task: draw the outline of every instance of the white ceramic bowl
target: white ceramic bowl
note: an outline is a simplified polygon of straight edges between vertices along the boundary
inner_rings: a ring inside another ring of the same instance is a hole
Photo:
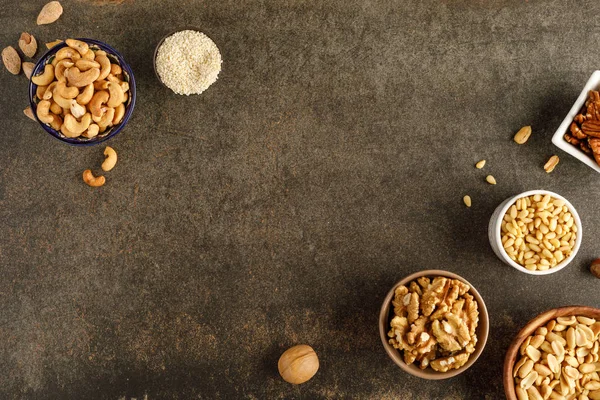
[[[583,152],[579,147],[569,144],[564,138],[564,134],[568,132],[571,124],[575,116],[580,112],[586,101],[590,90],[600,90],[600,71],[597,70],[593,72],[576,101],[563,121],[555,133],[552,138],[552,143],[556,146],[578,159],[590,167],[600,173],[600,167],[596,162],[593,157]]]
[[[567,266],[575,257],[580,247],[582,240],[582,226],[580,218],[576,210],[568,200],[561,196],[553,192],[545,190],[531,190],[509,198],[503,202],[497,207],[492,215],[488,228],[488,235],[490,244],[495,254],[505,263],[522,272],[533,275],[545,275],[557,272]],[[552,197],[558,199],[563,200],[574,218],[574,222],[577,227],[577,236],[573,251],[570,256],[554,267],[544,271],[531,271],[512,260],[505,251],[501,239],[501,227],[502,221],[509,208],[520,198],[530,196],[537,194],[544,195],[548,194]]]

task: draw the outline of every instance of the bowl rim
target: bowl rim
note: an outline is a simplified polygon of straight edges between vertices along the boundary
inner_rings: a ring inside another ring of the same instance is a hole
[[[532,275],[548,275],[560,271],[572,262],[579,251],[582,241],[582,235],[583,231],[580,217],[576,209],[568,199],[552,191],[541,189],[527,191],[505,199],[506,204],[500,209],[500,212],[495,222],[494,231],[494,239],[497,247],[505,262],[514,268],[522,272]],[[507,211],[518,199],[535,194],[550,194],[551,196],[564,201],[571,212],[578,230],[574,248],[571,255],[556,266],[545,271],[530,271],[517,263],[510,258],[503,247],[501,239],[501,230],[502,220]]]
[[[600,70],[595,70],[591,75],[571,108],[553,135],[551,140],[554,145],[577,159],[596,171],[600,173],[600,167],[593,157],[590,156],[577,147],[570,144],[564,139],[564,135],[568,130],[575,117],[579,112],[587,99],[589,90],[598,90],[600,87]]]
[[[452,272],[443,270],[423,270],[411,274],[396,282],[384,298],[379,315],[379,332],[381,341],[386,352],[393,362],[403,370],[412,375],[423,379],[432,380],[439,380],[451,378],[460,374],[465,371],[473,365],[482,353],[486,345],[489,332],[489,315],[484,301],[481,295],[473,285],[461,276]],[[397,287],[417,279],[423,276],[429,276],[434,277],[441,276],[462,281],[470,286],[469,293],[473,295],[478,304],[479,316],[479,321],[477,329],[478,339],[474,353],[471,354],[466,364],[458,369],[454,369],[446,372],[439,372],[428,369],[422,370],[414,365],[407,365],[402,359],[399,351],[389,344],[387,335],[390,318],[390,307]]]
[[[117,135],[124,127],[128,122],[132,115],[135,105],[137,97],[135,79],[132,69],[119,52],[109,45],[101,41],[88,38],[74,38],[77,40],[83,41],[89,44],[97,46],[111,55],[117,58],[122,69],[123,68],[129,77],[130,97],[129,104],[126,108],[125,114],[122,121],[105,136],[84,140],[76,138],[67,138],[51,127],[45,124],[38,119],[36,114],[37,104],[35,100],[37,85],[32,82],[31,78],[29,79],[28,90],[29,101],[32,112],[36,120],[44,130],[56,139],[64,143],[75,146],[91,146],[99,144]],[[49,49],[44,53],[36,63],[31,75],[32,77],[38,74],[46,64],[48,59],[54,55],[62,48],[67,47],[66,41],[64,41]]]
[[[580,305],[574,305],[570,306],[566,306],[550,309],[539,314],[528,322],[516,335],[507,349],[503,365],[503,384],[506,398],[509,400],[517,400],[515,389],[513,373],[513,368],[522,342],[538,328],[544,325],[549,321],[558,317],[563,316],[577,315],[592,316],[597,319],[600,319],[600,309],[595,307]]]

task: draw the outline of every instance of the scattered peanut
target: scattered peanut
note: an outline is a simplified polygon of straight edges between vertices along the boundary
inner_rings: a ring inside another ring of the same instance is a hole
[[[555,155],[554,155],[550,157],[550,158],[546,163],[544,166],[544,170],[548,173],[552,172],[556,166],[559,162],[559,157]]]
[[[516,133],[514,137],[514,141],[519,144],[522,144],[526,143],[530,136],[532,132],[531,126],[524,126]]]
[[[463,198],[464,203],[467,207],[471,207],[472,203],[471,198],[469,195],[465,195]]]
[[[551,269],[566,259],[572,254],[578,234],[578,229],[573,216],[563,200],[552,198],[549,194],[543,195],[537,194],[532,196],[521,198],[508,208],[501,225],[502,244],[507,255],[514,261],[529,270],[533,271],[537,270],[541,271]]]
[[[486,162],[486,160],[482,160],[478,162],[477,162],[475,166],[476,166],[477,169],[481,169],[485,166]]]
[[[600,337],[600,322],[585,316],[559,317],[547,323],[544,329],[545,335],[537,334],[540,329],[536,330],[536,335],[527,337],[523,344],[527,344],[526,349],[521,348],[521,358],[517,360],[513,368],[513,374],[517,399],[594,399],[596,391],[600,396],[600,364],[599,359]],[[535,341],[543,343],[537,348],[530,344]]]
[[[591,272],[595,277],[600,279],[600,258],[596,259],[591,263],[590,270]]]
[[[498,184],[497,183],[496,180],[492,175],[488,175],[487,177],[486,175],[486,180],[489,184],[494,185]]]
[[[105,177],[103,176],[94,177],[94,176],[91,171],[91,170],[88,169],[83,172],[83,181],[88,185],[92,187],[99,187],[105,184]]]
[[[441,277],[422,277],[406,286],[402,285],[395,289],[395,296],[392,302],[395,315],[390,323],[389,342],[393,347],[403,352],[404,361],[408,364],[418,361],[420,369],[426,369],[429,365],[434,371],[444,372],[462,367],[474,351],[477,340],[476,330],[479,320],[478,304],[469,293],[470,286],[458,280]]]

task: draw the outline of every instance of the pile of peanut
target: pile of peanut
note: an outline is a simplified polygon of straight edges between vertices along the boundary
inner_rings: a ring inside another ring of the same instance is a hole
[[[552,198],[548,193],[543,197],[539,194],[518,199],[508,210],[504,216],[501,227],[502,244],[508,256],[514,261],[531,271],[543,271],[554,267],[570,256],[575,246],[578,228],[571,213],[563,200]]]
[[[88,47],[87,43],[72,39],[66,39],[67,47],[59,49],[51,62],[45,65],[44,72],[31,78],[32,82],[37,85],[36,95],[39,100],[36,111],[38,119],[69,138],[92,138],[107,131],[112,126],[120,123],[124,117],[129,93],[129,85],[120,66],[112,62],[105,51]]]
[[[392,302],[395,315],[390,323],[389,342],[393,347],[403,352],[404,361],[409,365],[417,361],[422,370],[429,366],[435,371],[446,372],[452,369],[457,369],[464,365],[475,350],[477,340],[476,329],[478,325],[479,315],[477,303],[469,293],[470,286],[458,280],[444,277],[427,278],[422,277],[406,286],[402,285],[395,289],[395,296]]]
[[[564,139],[571,144],[578,147],[587,154],[594,157],[595,161],[600,165],[600,93],[593,90],[589,92],[589,96],[582,110],[574,119],[570,126],[570,133],[564,134]]]
[[[519,400],[536,399],[587,399],[596,400],[600,399],[600,378],[599,345],[600,323],[594,319],[583,316],[559,317],[536,330],[534,335],[527,337],[520,348],[521,358],[516,362],[513,372],[516,393]]]

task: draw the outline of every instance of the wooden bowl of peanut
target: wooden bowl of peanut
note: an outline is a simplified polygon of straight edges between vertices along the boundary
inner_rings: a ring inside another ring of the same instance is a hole
[[[503,371],[503,380],[506,398],[510,400],[537,399],[600,399],[600,364],[599,360],[600,332],[600,309],[586,306],[568,306],[547,311],[534,318],[519,332],[508,349],[505,359]]]
[[[398,282],[388,293],[383,302],[379,317],[379,328],[381,341],[388,355],[399,367],[410,374],[424,379],[437,380],[450,378],[463,372],[475,362],[484,349],[487,339],[489,327],[488,313],[482,297],[468,281],[456,274],[440,270],[425,270],[410,275]]]

